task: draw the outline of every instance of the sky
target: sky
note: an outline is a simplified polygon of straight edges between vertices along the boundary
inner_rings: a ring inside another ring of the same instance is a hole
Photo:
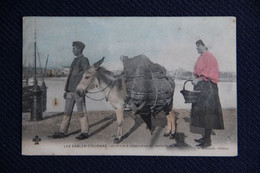
[[[23,17],[23,61],[24,65],[33,64],[34,50],[34,31],[36,25],[36,38],[37,46],[42,67],[44,67],[47,57],[49,54],[48,67],[57,67],[70,66],[73,60],[74,56],[72,52],[72,41],[82,41],[86,46],[82,54],[89,58],[90,64],[92,64],[105,56],[103,66],[110,70],[122,70],[123,66],[119,56],[123,56],[133,57],[142,54],[146,55],[154,62],[162,65],[168,70],[173,70],[181,68],[192,71],[195,63],[199,55],[197,52],[195,43],[198,39],[202,39],[206,45],[216,58],[219,64],[220,71],[236,72],[236,17],[35,17]]]

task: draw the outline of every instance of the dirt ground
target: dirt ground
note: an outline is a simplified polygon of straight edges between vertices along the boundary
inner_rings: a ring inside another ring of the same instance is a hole
[[[162,112],[154,119],[155,129],[152,136],[144,121],[137,115],[135,119],[130,116],[130,112],[125,112],[123,128],[124,132],[124,138],[122,142],[118,144],[113,144],[113,138],[117,131],[116,119],[114,111],[92,111],[88,112],[90,127],[90,138],[80,141],[75,138],[76,136],[80,134],[80,126],[78,117],[74,114],[72,117],[69,129],[69,136],[61,139],[54,139],[50,137],[53,133],[58,131],[63,117],[63,113],[52,113],[48,112],[43,114],[43,120],[39,121],[30,121],[30,113],[23,113],[22,130],[22,154],[29,155],[47,155],[51,154],[56,155],[182,155],[189,155],[194,156],[198,155],[229,156],[233,156],[237,155],[237,113],[236,109],[224,109],[223,111],[225,130],[213,130],[212,135],[212,146],[206,149],[199,149],[196,147],[197,143],[193,140],[201,137],[204,130],[190,126],[190,110],[182,109],[177,109],[176,112],[178,118],[176,122],[177,128],[177,138],[173,140],[163,136],[166,125],[166,117]],[[145,150],[148,148],[152,148],[152,150]],[[36,139],[36,134],[40,138]],[[39,143],[37,145],[35,141]]]

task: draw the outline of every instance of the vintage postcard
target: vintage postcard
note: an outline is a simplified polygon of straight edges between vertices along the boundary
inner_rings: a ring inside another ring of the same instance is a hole
[[[22,155],[127,155],[158,156],[237,156],[237,98],[236,65],[236,17],[231,17],[23,17],[23,74],[22,87],[23,91],[22,106]]]

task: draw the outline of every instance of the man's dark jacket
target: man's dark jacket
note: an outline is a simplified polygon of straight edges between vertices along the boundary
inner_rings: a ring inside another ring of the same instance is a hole
[[[80,56],[75,58],[70,67],[69,75],[65,86],[65,91],[69,92],[73,92],[76,91],[76,88],[79,83],[81,80],[84,73],[90,66],[88,58],[84,57],[83,55]]]

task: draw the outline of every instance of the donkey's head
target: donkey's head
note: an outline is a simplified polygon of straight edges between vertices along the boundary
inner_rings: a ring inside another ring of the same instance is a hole
[[[77,94],[81,96],[87,93],[88,91],[89,90],[93,89],[98,85],[97,74],[98,71],[100,66],[103,62],[104,60],[104,56],[103,58],[95,63],[84,73],[82,78],[76,89]]]

